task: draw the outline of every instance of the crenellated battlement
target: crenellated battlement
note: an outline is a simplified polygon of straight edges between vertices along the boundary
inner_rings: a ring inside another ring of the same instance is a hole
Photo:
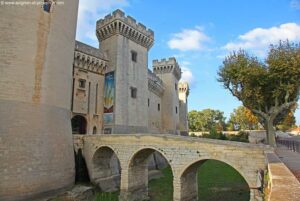
[[[168,59],[163,59],[159,61],[160,60],[153,60],[153,72],[156,74],[173,73],[175,77],[179,80],[181,77],[181,69],[179,65],[174,57],[172,57]]]
[[[97,23],[96,31],[98,39],[100,42],[116,34],[120,34],[128,38],[149,49],[151,48],[154,42],[154,33],[151,29],[147,29],[143,24],[139,23],[133,18],[130,16],[125,16],[124,12],[118,9],[111,14],[108,15],[103,19],[98,20]]]
[[[98,49],[95,48],[85,44],[78,41],[77,40],[75,45],[74,62],[74,67],[80,68],[89,71],[99,74],[104,74],[107,68],[108,61],[107,56]]]
[[[158,76],[149,70],[148,71],[148,89],[158,96],[160,97],[162,96],[165,89],[163,82]]]
[[[188,82],[179,82],[178,85],[179,93],[185,93],[187,97],[189,94],[189,86]]]

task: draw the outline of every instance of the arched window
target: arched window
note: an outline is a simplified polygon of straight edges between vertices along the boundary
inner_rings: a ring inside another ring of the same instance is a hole
[[[85,118],[85,117],[78,115],[77,115],[73,117],[71,121],[72,125],[72,133],[75,134],[86,134],[87,122]]]
[[[97,134],[97,129],[95,125],[93,128],[93,134]]]

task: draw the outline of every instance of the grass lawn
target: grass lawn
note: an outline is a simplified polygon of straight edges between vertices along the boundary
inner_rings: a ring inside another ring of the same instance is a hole
[[[224,163],[217,161],[212,160],[208,160],[199,168],[198,173],[198,183],[199,201],[250,201],[250,193],[246,182],[239,173],[232,168],[228,165]],[[167,168],[163,170],[164,177],[150,181],[149,184],[149,195],[151,201],[172,201],[173,196],[172,173],[171,168]],[[96,201],[117,201],[118,192],[114,193],[98,193]]]
[[[202,201],[250,201],[250,192],[247,184],[243,177],[235,170],[230,166],[226,164],[219,161],[212,160],[208,160],[199,168],[198,173],[198,184],[199,200]]]

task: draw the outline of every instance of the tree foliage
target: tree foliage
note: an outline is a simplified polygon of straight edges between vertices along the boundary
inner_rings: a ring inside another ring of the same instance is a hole
[[[218,110],[206,109],[205,109],[201,111],[192,110],[194,111],[189,112],[189,128],[190,130],[195,132],[200,131],[209,131],[213,129],[215,129],[219,131],[224,129],[225,127],[225,120],[224,113]]]
[[[254,130],[259,128],[259,123],[257,117],[253,115],[252,111],[243,106],[237,107],[239,108],[234,109],[233,113],[231,113],[230,118],[228,123],[229,127],[228,130]]]
[[[292,112],[289,112],[285,118],[281,121],[280,121],[276,127],[279,130],[286,131],[296,127],[296,119],[294,115],[294,111],[290,111]]]
[[[272,146],[276,146],[274,126],[285,117],[296,104],[299,97],[300,81],[300,49],[298,44],[293,44],[288,41],[282,42],[280,41],[278,45],[271,45],[267,57],[264,62],[260,61],[257,57],[251,56],[243,50],[233,53],[226,57],[218,73],[218,81],[222,83],[225,89],[227,89],[242,102],[244,106],[251,110],[258,118],[260,122],[264,125],[268,133],[267,140]]]

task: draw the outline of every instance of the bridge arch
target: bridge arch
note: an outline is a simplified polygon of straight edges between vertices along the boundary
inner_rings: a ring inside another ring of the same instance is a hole
[[[101,146],[95,151],[93,156],[92,159],[92,171],[88,171],[90,172],[90,178],[92,183],[96,185],[104,192],[113,192],[119,190],[120,186],[120,182],[121,168],[119,159],[116,153],[112,147],[108,146]]]
[[[191,201],[197,200],[201,200],[201,198],[198,198],[198,175],[197,177],[198,172],[198,168],[202,165],[207,161],[217,161],[225,164],[229,166],[236,172],[244,179],[245,184],[249,190],[249,198],[250,196],[250,186],[251,186],[249,181],[247,181],[247,177],[243,174],[244,173],[238,169],[240,168],[235,167],[235,165],[227,161],[222,160],[213,158],[204,158],[192,162],[187,165],[181,170],[180,177],[179,176],[181,185],[180,190],[180,200]]]
[[[148,188],[148,166],[150,158],[150,157],[154,152],[158,152],[169,164],[173,175],[173,170],[171,165],[169,162],[168,158],[165,153],[164,154],[161,150],[154,147],[143,147],[134,152],[131,156],[128,165],[128,170],[127,168],[128,174],[128,182],[126,186],[128,186],[126,194],[124,195],[121,194],[122,199],[127,200],[138,201],[143,200],[147,200],[149,199]]]

